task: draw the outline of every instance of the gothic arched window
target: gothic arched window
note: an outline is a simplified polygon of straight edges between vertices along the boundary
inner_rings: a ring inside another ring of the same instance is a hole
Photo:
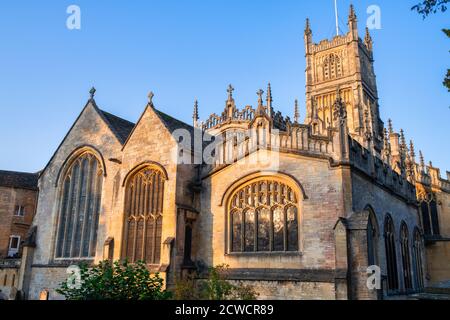
[[[438,213],[436,200],[434,194],[430,193],[421,197],[420,202],[424,232],[425,235],[430,236],[440,236],[440,231],[438,217]]]
[[[419,231],[416,229],[414,233],[414,242],[413,247],[414,251],[414,255],[415,273],[417,286],[420,290],[424,287],[423,274],[423,267],[422,262],[423,264],[422,255],[422,239]]]
[[[160,264],[163,211],[164,186],[166,178],[164,174],[159,170],[152,167],[145,167],[136,173],[127,181],[126,188],[125,215],[125,226],[123,252],[123,256],[131,262],[143,261],[148,264]]]
[[[55,258],[61,258],[74,259],[95,257],[96,249],[97,237],[103,177],[103,171],[99,161],[92,153],[85,152],[74,161],[68,169],[64,177],[61,193],[61,200],[57,235],[56,251]]]
[[[395,230],[392,218],[388,216],[385,222],[385,236],[386,258],[387,267],[388,283],[388,289],[391,291],[398,290],[399,288],[398,274],[396,253],[395,234]]]
[[[332,53],[333,54],[328,55],[323,61],[323,79],[326,80],[330,80],[334,79],[339,78],[343,75],[342,64],[341,58],[337,55]]]
[[[402,224],[400,235],[401,243],[402,264],[403,268],[403,274],[405,289],[410,291],[413,287],[412,282],[411,263],[410,256],[410,251],[409,238],[408,229],[405,223]]]
[[[377,221],[375,215],[371,209],[370,212],[367,229],[367,236],[368,258],[368,264],[369,266],[376,265],[378,262],[377,243],[378,245],[378,236]]]
[[[272,178],[259,178],[243,186],[232,194],[228,209],[229,215],[230,252],[294,252],[299,250],[299,233],[298,200],[297,194],[292,188],[282,181]]]
[[[330,78],[330,64],[329,59],[327,56],[324,60],[323,65],[323,79],[325,80],[329,80]]]

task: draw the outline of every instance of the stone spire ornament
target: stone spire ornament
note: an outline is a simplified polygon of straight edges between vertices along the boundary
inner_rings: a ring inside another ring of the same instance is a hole
[[[228,87],[227,91],[228,95],[228,102],[234,101],[233,100],[233,91],[235,90],[231,84]]]
[[[350,32],[352,40],[357,40],[359,39],[358,30],[356,13],[355,12],[354,7],[355,6],[351,5],[348,19],[348,28]]]
[[[155,95],[154,94],[151,90],[148,94],[148,105],[152,107],[154,107],[153,103],[153,99]]]
[[[402,148],[405,153],[407,149],[407,147],[404,131],[402,128],[400,131],[400,138],[401,148]]]
[[[198,126],[199,115],[198,104],[198,100],[196,99],[194,103],[193,120],[193,125],[196,129]]]
[[[258,99],[258,103],[257,114],[260,115],[264,114],[263,97],[264,91],[261,89],[257,91]]]
[[[306,36],[307,35],[311,35],[312,33],[312,31],[310,25],[310,21],[308,17],[306,20],[305,32],[304,30]]]
[[[388,130],[389,135],[395,134],[394,133],[392,120],[390,118],[388,121],[388,128],[389,132]]]
[[[90,94],[90,100],[94,100],[95,95],[96,91],[95,87],[92,87],[89,92]]]
[[[349,22],[354,22],[358,19],[357,18],[353,4],[350,5],[349,18]]]
[[[273,100],[272,97],[271,86],[270,82],[268,83],[267,92],[266,100],[267,104],[267,112],[270,118],[272,115],[272,104]]]
[[[415,159],[416,157],[414,144],[412,140],[410,142],[410,156],[411,160],[415,163]]]
[[[299,122],[300,116],[298,104],[298,99],[295,100],[294,115],[294,122],[298,124]]]
[[[310,25],[310,21],[308,17],[306,20],[306,24],[304,32],[304,40],[306,45],[307,43],[307,49],[306,47],[307,53],[309,50],[309,43],[310,45],[313,41],[312,31]]]
[[[420,165],[421,171],[423,171],[424,173],[425,169],[425,162],[423,154],[421,150],[419,151]]]

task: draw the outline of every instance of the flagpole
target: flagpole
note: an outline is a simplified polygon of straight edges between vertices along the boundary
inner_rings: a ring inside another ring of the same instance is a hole
[[[338,37],[339,35],[339,31],[338,16],[338,11],[337,0],[334,0],[335,10],[336,27],[336,33]]]

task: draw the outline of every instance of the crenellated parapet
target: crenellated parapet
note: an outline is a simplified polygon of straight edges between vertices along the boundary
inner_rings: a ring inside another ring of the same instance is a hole
[[[403,176],[397,172],[387,163],[359,144],[357,141],[350,138],[350,162],[353,167],[372,178],[377,184],[406,199],[411,203],[416,203],[416,190],[414,184],[408,181],[405,176]]]
[[[339,47],[345,45],[352,40],[350,34],[346,34],[346,35],[335,36],[335,37],[330,40],[331,39],[326,39],[322,40],[318,43],[310,43],[309,46],[309,51],[312,53],[316,53],[328,50]]]

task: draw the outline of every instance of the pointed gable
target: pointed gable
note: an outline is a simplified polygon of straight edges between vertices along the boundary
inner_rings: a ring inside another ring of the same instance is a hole
[[[135,124],[127,120],[123,119],[105,111],[101,110],[99,110],[103,115],[108,125],[113,132],[119,140],[123,146],[133,129],[135,125]]]
[[[141,146],[161,143],[162,140],[156,139],[156,136],[160,136],[164,135],[167,139],[177,128],[177,123],[182,123],[177,120],[163,113],[158,111],[151,106],[147,105],[136,124],[129,135],[123,146],[123,150],[131,147],[130,145],[136,146],[136,144]]]
[[[67,143],[69,149],[75,148],[77,143],[94,144],[100,146],[106,144],[114,144],[118,142],[119,146],[123,145],[133,126],[131,122],[125,120],[106,112],[100,110],[96,104],[94,99],[90,99],[85,106],[69,130],[45,167],[42,171],[40,175],[41,176],[45,173],[50,164],[54,161],[56,156]],[[105,136],[104,132],[110,132]]]

